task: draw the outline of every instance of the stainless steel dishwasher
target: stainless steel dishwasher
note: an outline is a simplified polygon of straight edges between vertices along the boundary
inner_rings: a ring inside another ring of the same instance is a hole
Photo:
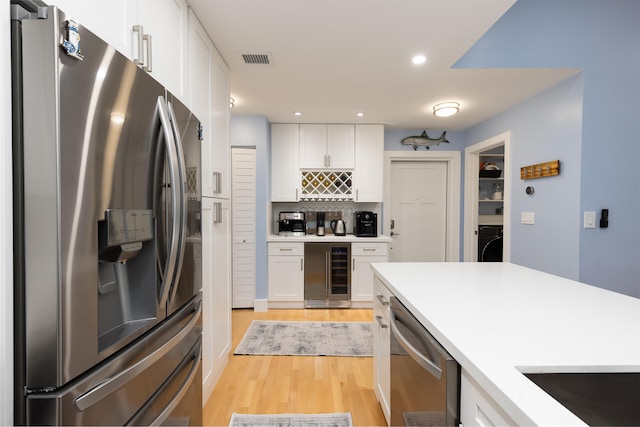
[[[304,290],[305,308],[349,308],[351,292],[351,256],[350,243],[304,243]]]
[[[460,395],[460,366],[395,296],[390,298],[391,351],[390,362],[391,386],[390,398],[391,404],[391,426],[458,426],[460,421],[459,409]]]

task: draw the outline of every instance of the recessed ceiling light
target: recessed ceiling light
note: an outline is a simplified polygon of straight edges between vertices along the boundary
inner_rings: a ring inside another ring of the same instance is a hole
[[[453,115],[460,111],[460,104],[456,102],[445,102],[437,104],[433,107],[433,114],[439,117],[448,117]]]
[[[295,111],[294,113],[293,111],[293,115],[297,116],[301,116],[303,113],[299,111]]]
[[[357,115],[355,116],[359,117],[363,117],[365,115],[364,112],[359,112],[355,114]]]
[[[422,55],[417,55],[412,58],[412,60],[413,64],[417,64],[416,65],[425,63],[426,61],[426,56]]]

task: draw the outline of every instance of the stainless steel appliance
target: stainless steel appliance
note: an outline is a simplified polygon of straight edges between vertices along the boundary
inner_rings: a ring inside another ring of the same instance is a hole
[[[305,212],[288,211],[279,213],[278,228],[278,235],[289,236],[302,236],[306,235],[306,229]]]
[[[201,328],[200,123],[188,110],[148,74],[60,10],[23,0],[12,5],[12,51],[14,180],[15,424],[86,425],[164,424],[202,425]]]
[[[305,308],[312,308],[331,307],[338,308],[349,308],[351,295],[351,272],[350,268],[351,252],[350,243],[304,243],[304,288]]]
[[[367,211],[356,211],[354,214],[354,235],[358,237],[377,237],[377,214],[373,212]]]
[[[324,236],[325,234],[325,212],[317,212],[316,215],[316,235],[320,236]]]
[[[330,227],[334,234],[334,235],[339,236],[345,236],[346,234],[346,227],[345,223],[342,219],[338,219],[336,220],[332,220],[330,223]]]
[[[391,380],[391,426],[458,426],[460,421],[459,413],[460,395],[460,366],[435,339],[403,305],[396,297],[391,297],[390,306],[391,344],[390,368]]]

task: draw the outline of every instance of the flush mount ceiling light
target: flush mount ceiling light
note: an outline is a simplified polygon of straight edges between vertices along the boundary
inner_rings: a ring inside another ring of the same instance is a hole
[[[460,104],[456,102],[445,102],[437,104],[433,107],[433,114],[439,117],[448,117],[458,113],[460,108]]]
[[[294,111],[293,114],[295,116],[301,116],[303,113],[300,111]]]
[[[357,115],[355,116],[360,117],[362,117],[366,114],[363,112],[359,112],[355,114]]]
[[[417,55],[412,58],[412,63],[418,65],[418,64],[422,64],[426,62],[426,56],[420,54],[418,55]]]

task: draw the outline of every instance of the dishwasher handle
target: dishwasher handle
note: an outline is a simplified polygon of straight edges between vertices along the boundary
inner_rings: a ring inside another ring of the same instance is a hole
[[[398,341],[401,346],[408,354],[414,360],[424,369],[437,379],[441,379],[443,372],[439,365],[439,361],[435,361],[423,354],[410,343],[408,339],[399,331],[398,324],[397,312],[392,308],[390,312],[390,323],[392,334]]]

